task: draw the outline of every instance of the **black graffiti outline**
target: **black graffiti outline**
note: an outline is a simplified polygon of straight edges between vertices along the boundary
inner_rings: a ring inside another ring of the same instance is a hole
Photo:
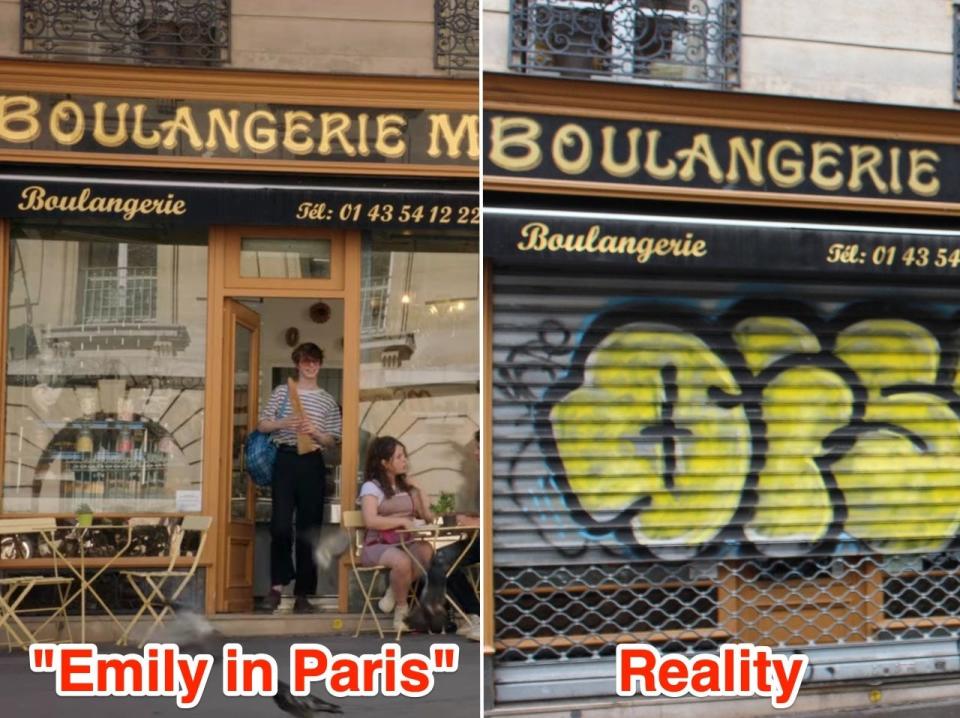
[[[858,323],[880,319],[903,321],[925,329],[939,344],[938,363],[934,384],[912,383],[891,385],[880,389],[883,397],[910,392],[917,392],[941,398],[960,419],[960,395],[953,389],[958,367],[957,339],[960,310],[948,318],[922,307],[884,300],[852,301],[831,318],[825,319],[808,303],[797,300],[749,298],[739,301],[725,316],[731,331],[743,319],[761,316],[793,320],[810,330],[820,343],[820,352],[786,355],[769,367],[780,366],[785,370],[791,366],[814,365],[838,373],[854,394],[851,420],[823,439],[823,452],[813,458],[821,473],[834,515],[824,536],[817,542],[796,544],[796,553],[808,556],[834,556],[848,516],[847,501],[831,467],[854,447],[858,438],[867,433],[883,430],[908,438],[919,451],[926,452],[929,448],[923,438],[898,425],[882,422],[869,422],[864,419],[868,393],[856,372],[835,355],[837,340],[841,333]],[[762,556],[768,555],[763,546],[757,546],[742,534],[744,553]],[[864,554],[874,551],[864,541],[856,539]],[[762,411],[762,387],[757,400],[758,411]],[[960,546],[960,534],[950,544]],[[764,461],[768,446],[763,445]],[[778,372],[770,375],[769,380],[774,379]]]
[[[649,557],[653,555],[647,547],[637,543],[630,525],[630,519],[653,502],[650,496],[639,497],[620,510],[611,518],[605,521],[598,520],[583,506],[567,479],[555,440],[549,415],[554,405],[560,401],[572,390],[582,385],[588,356],[601,340],[626,324],[655,323],[677,328],[698,338],[718,356],[738,387],[742,387],[748,375],[742,355],[736,347],[713,348],[709,339],[711,327],[704,327],[704,315],[682,308],[631,304],[618,307],[597,316],[584,332],[565,373],[546,392],[536,408],[534,431],[553,480],[559,487],[572,518],[590,537],[599,538],[612,533],[618,545],[601,544],[600,548],[611,556],[626,552],[637,557]],[[718,385],[707,389],[708,399],[722,408],[730,409],[748,403],[745,394],[731,395]],[[751,448],[749,458],[750,468],[741,493],[750,492],[755,481],[754,463],[758,452]],[[703,551],[717,549],[725,537],[727,528],[721,528],[715,538],[702,546]],[[585,547],[568,555],[579,555],[589,550]],[[735,511],[739,511],[744,499],[742,494]],[[749,441],[756,439],[751,429]],[[747,411],[747,423],[752,424]]]
[[[495,373],[497,380],[493,387],[495,396],[524,405],[531,425],[535,424],[536,408],[540,400],[525,381],[526,373],[533,370],[544,371],[552,382],[568,364],[557,359],[572,354],[575,348],[571,344],[572,332],[555,319],[546,319],[536,327],[536,338],[513,348],[508,352],[505,361],[508,366],[499,368]],[[508,459],[506,475],[513,490],[513,503],[523,510],[516,484],[516,469],[529,447],[538,441],[534,435],[521,440],[519,450]],[[575,556],[583,552],[560,547],[554,547],[561,555]],[[522,357],[529,357],[533,362],[516,366],[515,362]],[[513,425],[524,425],[523,420],[515,420]],[[560,336],[556,342],[551,337],[556,335]]]
[[[637,543],[630,526],[630,519],[652,503],[649,496],[636,499],[610,519],[599,521],[584,509],[566,477],[548,416],[554,405],[574,389],[582,385],[587,357],[604,338],[628,324],[655,322],[687,332],[701,340],[722,361],[742,391],[739,397],[731,396],[719,387],[708,387],[708,400],[725,408],[742,405],[746,411],[751,437],[750,470],[746,476],[736,511],[715,538],[699,546],[698,557],[714,553],[722,542],[734,537],[745,549],[764,557],[765,545],[754,545],[742,531],[757,507],[757,486],[769,446],[762,411],[763,390],[782,373],[796,367],[812,366],[836,373],[852,392],[850,420],[821,440],[822,451],[813,458],[828,492],[833,515],[823,538],[795,546],[797,553],[809,555],[833,554],[847,518],[847,502],[831,468],[850,451],[863,434],[883,430],[906,437],[921,452],[930,450],[923,438],[900,425],[864,420],[869,392],[854,370],[834,354],[839,333],[864,320],[902,320],[925,329],[938,343],[935,383],[903,383],[880,388],[883,397],[916,391],[942,399],[960,421],[960,395],[955,389],[958,361],[958,312],[947,318],[923,308],[885,301],[853,302],[826,320],[809,304],[795,300],[749,298],[740,301],[722,315],[713,318],[681,308],[643,304],[623,305],[595,317],[575,350],[568,370],[546,393],[537,410],[534,427],[542,453],[552,472],[552,479],[560,487],[573,519],[594,537],[614,533],[624,548],[643,556],[651,555],[646,546]],[[795,321],[807,328],[820,344],[819,352],[785,354],[754,377],[733,339],[733,330],[742,319],[761,316]],[[727,346],[718,347],[705,335],[724,336]],[[960,534],[952,539],[951,545],[960,544]],[[864,541],[855,541],[867,551]]]
[[[639,433],[639,439],[635,440],[635,444],[648,444],[651,439],[660,443],[664,464],[663,478],[665,488],[673,494],[675,487],[675,473],[678,456],[678,439],[693,436],[691,431],[677,426],[673,419],[673,410],[678,398],[678,387],[676,383],[677,367],[671,364],[661,366],[661,380],[664,390],[664,396],[660,406],[660,420],[641,429]]]

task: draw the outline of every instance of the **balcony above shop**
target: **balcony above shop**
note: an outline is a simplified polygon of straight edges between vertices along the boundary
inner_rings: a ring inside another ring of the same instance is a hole
[[[361,344],[361,362],[379,362],[384,368],[391,369],[398,368],[412,357],[416,349],[415,335],[411,332],[395,335],[384,335],[373,337],[363,337]]]
[[[179,66],[213,67],[227,64],[230,59],[231,0],[127,0],[120,2],[105,0],[85,0],[81,2],[62,0],[20,0],[20,52],[41,59]]]
[[[476,72],[479,68],[479,0],[435,0],[434,64],[436,69],[454,72]]]
[[[625,0],[614,2],[607,0],[511,0],[510,11],[509,69],[523,73],[584,79],[599,79],[697,87],[723,90],[738,86],[740,79],[740,0]]]
[[[118,324],[90,324],[52,327],[44,333],[44,338],[47,343],[53,345],[62,356],[70,356],[77,352],[101,352],[121,349],[130,350],[151,350],[159,356],[172,356],[189,346],[189,333],[184,325],[153,323],[120,323]]]

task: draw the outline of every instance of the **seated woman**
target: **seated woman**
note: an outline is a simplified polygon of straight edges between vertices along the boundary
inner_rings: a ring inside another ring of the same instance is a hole
[[[374,439],[368,448],[364,476],[358,499],[366,528],[365,543],[360,556],[362,565],[383,565],[390,569],[388,596],[380,602],[381,609],[389,612],[391,603],[395,601],[394,626],[400,629],[408,612],[407,599],[412,582],[429,566],[433,551],[429,543],[422,541],[407,542],[408,552],[398,545],[400,539],[395,530],[416,528],[418,519],[432,523],[433,517],[421,492],[406,480],[407,458],[404,445],[394,437],[386,436]]]

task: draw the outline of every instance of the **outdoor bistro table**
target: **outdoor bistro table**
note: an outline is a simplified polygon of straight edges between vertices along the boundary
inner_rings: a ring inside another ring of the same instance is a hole
[[[123,627],[107,604],[93,586],[94,582],[128,551],[132,543],[133,525],[127,521],[119,525],[109,524],[85,526],[65,526],[39,531],[41,537],[49,547],[54,560],[54,569],[56,573],[61,566],[69,570],[79,581],[79,587],[64,599],[62,607],[65,613],[67,607],[79,597],[81,609],[81,642],[86,643],[86,594],[90,593],[122,632]],[[111,555],[95,559],[99,569],[88,578],[85,546],[87,533],[93,531],[115,531],[126,532],[125,543]],[[70,537],[75,537],[79,545],[78,557],[67,556],[62,552],[63,539],[57,540],[57,534],[65,534],[69,532]]]
[[[479,526],[445,526],[428,524],[423,526],[410,529],[396,530],[401,538],[400,545],[403,549],[420,568],[425,574],[428,567],[423,566],[408,545],[422,540],[431,544],[435,553],[443,548],[460,542],[464,545],[446,571],[445,578],[449,578],[459,567],[479,537]],[[454,608],[464,620],[469,622],[469,617],[445,589],[445,599],[447,604]]]

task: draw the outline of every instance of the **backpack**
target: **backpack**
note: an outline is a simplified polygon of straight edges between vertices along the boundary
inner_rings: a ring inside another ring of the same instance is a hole
[[[244,460],[245,470],[257,486],[268,486],[272,483],[274,465],[276,461],[277,447],[268,434],[255,430],[248,435],[244,442]],[[281,406],[279,414],[283,414],[288,402],[289,392]]]

